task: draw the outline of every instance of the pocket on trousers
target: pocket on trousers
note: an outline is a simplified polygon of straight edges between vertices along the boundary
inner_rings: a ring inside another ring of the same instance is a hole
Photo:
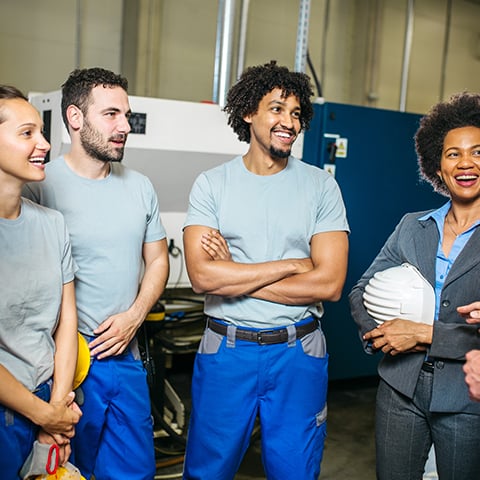
[[[197,354],[214,354],[218,353],[221,344],[224,336],[211,330],[207,328],[204,333],[200,342]]]
[[[317,358],[324,358],[327,354],[326,341],[322,329],[318,329],[311,333],[307,335],[300,339],[304,353],[309,356]]]
[[[321,412],[317,413],[316,416],[316,423],[317,427],[318,427],[325,423],[327,418],[327,404],[325,404],[325,405]]]

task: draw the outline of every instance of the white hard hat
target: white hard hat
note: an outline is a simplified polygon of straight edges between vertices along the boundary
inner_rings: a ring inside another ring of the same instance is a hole
[[[435,312],[435,293],[431,285],[414,266],[406,263],[375,273],[365,288],[363,296],[364,304],[370,316],[379,324],[395,318],[401,318],[421,323],[433,324]]]

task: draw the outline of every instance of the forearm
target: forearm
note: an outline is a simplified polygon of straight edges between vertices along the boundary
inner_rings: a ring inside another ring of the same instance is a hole
[[[346,233],[334,231],[316,234],[311,241],[311,259],[313,268],[263,287],[251,293],[251,297],[289,305],[307,305],[321,301],[336,301],[340,298],[346,277],[348,253],[348,241]]]
[[[232,297],[236,297],[250,294],[255,291],[280,280],[287,278],[303,270],[305,265],[310,259],[287,259],[253,264],[244,264],[231,261],[209,261],[203,262],[199,267],[195,269],[195,273],[189,273],[193,288],[196,293],[205,293]]]
[[[60,342],[55,355],[53,381],[52,385],[51,398],[52,402],[62,400],[72,389],[78,352],[78,341],[76,333],[74,337],[68,341],[64,341]]]
[[[161,296],[164,290],[168,277],[168,268],[161,260],[155,261],[148,267],[142,280],[138,294],[130,309],[138,321],[138,326],[140,326],[149,312]]]
[[[51,401],[61,401],[72,389],[78,351],[77,322],[76,307],[74,289],[74,284],[71,282],[63,286],[62,303],[58,325],[54,335],[55,347],[53,385],[52,383]]]
[[[43,422],[42,418],[48,416],[47,412],[50,406],[32,393],[24,386],[4,367],[0,364],[0,403],[6,407],[21,414],[26,417],[34,423],[40,426]]]
[[[294,275],[263,287],[251,293],[251,297],[287,305],[307,305],[322,301],[338,301],[341,295],[345,279],[345,275],[338,275],[333,277],[326,272],[322,273],[316,269],[310,272]]]
[[[136,330],[141,325],[149,312],[161,296],[165,288],[168,278],[169,272],[168,249],[165,238],[161,241],[145,244],[143,252],[145,263],[145,270],[143,278],[141,282],[138,294],[133,304],[129,309],[136,324]]]

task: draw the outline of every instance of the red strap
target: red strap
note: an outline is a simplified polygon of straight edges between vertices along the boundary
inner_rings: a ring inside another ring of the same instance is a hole
[[[57,444],[52,444],[50,447],[47,460],[46,466],[46,470],[48,474],[55,474],[58,468],[59,464],[59,448]],[[53,469],[52,466],[52,459],[53,461]]]

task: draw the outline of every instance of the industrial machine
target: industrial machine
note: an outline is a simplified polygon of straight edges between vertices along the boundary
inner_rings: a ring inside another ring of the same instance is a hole
[[[419,177],[413,137],[419,125],[420,115],[409,113],[333,103],[316,103],[312,124],[304,136],[303,161],[324,168],[334,175],[341,189],[351,230],[348,272],[343,294],[339,302],[325,304],[325,314],[322,320],[322,327],[325,332],[330,359],[330,380],[376,375],[376,366],[382,355],[370,356],[364,353],[358,335],[356,325],[351,317],[348,299],[349,292],[377,254],[403,215],[408,212],[438,208],[447,199],[435,193],[429,184],[421,181]]]

